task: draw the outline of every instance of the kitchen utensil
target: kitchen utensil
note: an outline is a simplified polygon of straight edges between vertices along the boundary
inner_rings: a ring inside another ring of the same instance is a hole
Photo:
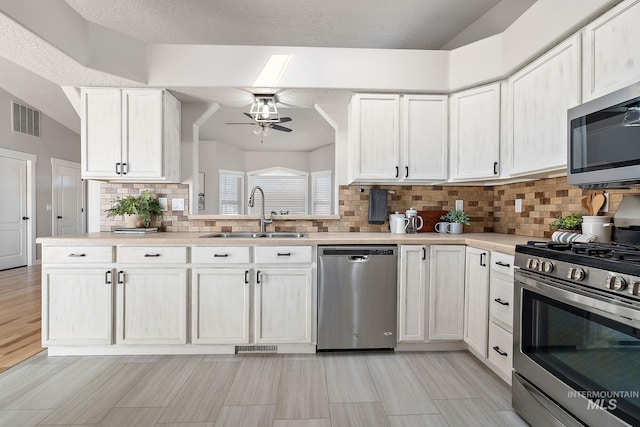
[[[406,219],[408,220],[406,227],[406,232],[410,234],[414,234],[418,232],[423,226],[423,222],[422,218],[418,216],[417,211],[413,208],[411,208],[405,212]]]
[[[589,204],[589,198],[590,197],[586,196],[581,199],[581,200],[583,208],[589,213],[591,213],[591,208]]]
[[[605,203],[605,199],[604,195],[600,194],[595,194],[597,195],[594,195],[591,201],[591,214],[592,216],[596,216],[604,204]]]

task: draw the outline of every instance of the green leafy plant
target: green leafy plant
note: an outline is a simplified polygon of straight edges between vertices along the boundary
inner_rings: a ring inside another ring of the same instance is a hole
[[[140,219],[145,228],[150,226],[152,216],[162,217],[162,207],[158,199],[152,198],[149,191],[144,191],[143,193],[137,196],[130,195],[116,200],[114,206],[106,211],[107,217],[113,217],[119,215],[139,215]]]
[[[573,213],[563,217],[559,217],[554,220],[550,225],[552,229],[575,230],[580,230],[583,220],[582,215]]]
[[[469,217],[464,210],[451,210],[446,214],[440,217],[442,220],[447,222],[454,223],[460,223],[465,225],[469,225]]]

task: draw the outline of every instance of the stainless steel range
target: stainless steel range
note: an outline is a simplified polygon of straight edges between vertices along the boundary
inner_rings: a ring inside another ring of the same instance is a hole
[[[613,426],[640,425],[640,245],[589,244],[567,244],[531,242],[516,247],[514,334],[514,366],[512,395],[514,408],[533,426]]]

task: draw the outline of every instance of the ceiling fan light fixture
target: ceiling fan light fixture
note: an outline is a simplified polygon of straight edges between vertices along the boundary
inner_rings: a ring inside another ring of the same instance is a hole
[[[255,99],[251,106],[249,113],[256,122],[261,123],[278,123],[280,119],[278,113],[275,99],[275,95],[255,95]]]

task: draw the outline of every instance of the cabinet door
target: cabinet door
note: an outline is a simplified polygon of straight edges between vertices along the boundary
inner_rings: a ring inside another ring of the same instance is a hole
[[[400,267],[398,283],[398,342],[424,342],[426,338],[425,330],[426,322],[427,277],[427,247],[418,245],[401,245],[400,250]]]
[[[490,263],[489,259],[490,255],[488,251],[471,247],[467,247],[466,251],[465,286],[465,299],[464,340],[476,353],[484,358],[487,357],[488,323],[489,319],[488,308]]]
[[[122,155],[121,151],[122,141],[122,106],[120,89],[84,88],[81,93],[81,165],[83,178],[107,178],[120,177],[117,173],[120,167]]]
[[[117,344],[186,344],[187,316],[187,269],[157,268],[128,268],[118,272],[117,303],[117,337]]]
[[[123,171],[127,173],[124,177],[128,179],[139,178],[159,178],[163,176],[163,112],[162,91],[145,89],[139,90],[122,90],[123,134]]]
[[[353,112],[350,126],[353,130],[354,158],[354,180],[396,180],[399,176],[399,95],[383,94],[356,94],[352,99]]]
[[[431,245],[430,250],[429,310],[428,340],[463,340],[464,279],[465,253],[465,245]]]
[[[311,343],[312,315],[312,296],[311,269],[283,269],[269,268],[256,271],[255,310],[254,314],[255,326],[255,342],[259,344],[264,343],[276,344],[281,343]]]
[[[400,174],[404,181],[425,180],[447,180],[448,136],[447,130],[448,124],[448,101],[447,96],[433,95],[404,95],[402,103],[403,128],[402,137],[403,154]]]
[[[249,314],[250,294],[249,269],[239,269],[219,268],[217,269],[194,269],[192,276],[191,306],[192,310],[192,344],[249,344]]]
[[[44,267],[42,274],[43,307],[42,320],[42,340],[43,346],[56,345],[108,345],[112,343],[113,303],[113,271],[109,268],[58,269]]]
[[[579,104],[581,91],[580,78],[580,51],[579,36],[575,35],[557,46],[513,76],[509,80],[509,101],[508,122],[510,127],[508,136],[511,156],[511,175],[521,175],[538,172],[546,172],[566,169],[567,159],[567,110]]]
[[[640,40],[640,1],[624,1],[583,28],[583,102],[593,99],[632,84],[640,80],[640,44],[636,41]]]
[[[451,151],[451,173],[452,179],[485,179],[498,177],[500,152],[500,82],[451,95],[450,103],[451,131],[450,135]]]

